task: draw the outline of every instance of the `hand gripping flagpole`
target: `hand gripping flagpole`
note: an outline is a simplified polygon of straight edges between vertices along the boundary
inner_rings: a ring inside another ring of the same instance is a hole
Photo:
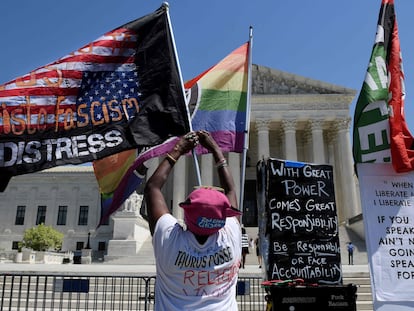
[[[242,157],[241,174],[239,207],[240,210],[243,211],[244,191],[245,181],[246,161],[247,157],[247,153],[249,145],[249,135],[250,119],[251,99],[252,69],[252,59],[253,27],[250,25],[249,32],[248,59],[247,84],[246,109],[246,115],[245,130],[244,135],[245,133],[243,152]]]
[[[169,5],[167,2],[163,2],[163,5],[166,10],[169,28],[171,34],[171,38],[177,65],[178,67],[178,71],[181,83],[182,95],[184,98],[186,103],[187,101],[186,99],[184,85],[182,77],[181,69],[178,57],[174,36],[173,34],[171,22],[169,14]],[[196,154],[194,149],[193,148],[192,153],[192,154],[194,162],[194,167],[195,167],[198,184],[200,187],[201,185],[201,177],[199,165]],[[192,131],[192,126],[190,114],[188,107],[186,104],[187,119],[190,131]]]

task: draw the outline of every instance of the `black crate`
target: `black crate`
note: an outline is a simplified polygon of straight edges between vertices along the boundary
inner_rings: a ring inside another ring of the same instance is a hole
[[[329,310],[339,310],[356,311],[356,293],[357,289],[356,285],[351,284],[343,286],[341,285],[333,286],[271,286],[269,289],[271,295],[273,310],[283,311],[284,310],[289,311],[316,310],[320,311]]]

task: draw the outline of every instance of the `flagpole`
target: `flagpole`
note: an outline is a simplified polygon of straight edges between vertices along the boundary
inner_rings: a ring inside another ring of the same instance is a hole
[[[169,5],[167,2],[163,2],[163,7],[166,9],[167,17],[168,22],[171,35],[171,38],[177,65],[178,65],[178,71],[180,79],[182,92],[182,95],[186,103],[186,99],[183,79],[182,77],[181,68],[178,57],[178,53],[177,53],[175,41],[170,18],[169,13]],[[192,153],[193,159],[196,172],[197,182],[198,180],[198,185],[201,186],[201,177],[199,165],[196,154],[194,149],[193,148]],[[190,114],[187,103],[186,106],[187,118],[190,131],[192,131],[192,126]]]
[[[244,144],[242,156],[241,175],[240,191],[239,210],[243,211],[244,187],[245,183],[245,175],[246,167],[247,153],[249,146],[249,138],[250,118],[251,94],[252,72],[252,54],[253,32],[253,28],[254,27],[250,26],[249,31],[249,37],[248,60],[247,83],[246,110],[246,117],[245,130],[244,134],[245,136],[244,140]]]

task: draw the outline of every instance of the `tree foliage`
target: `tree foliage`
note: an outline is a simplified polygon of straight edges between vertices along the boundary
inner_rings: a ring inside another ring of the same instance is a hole
[[[54,229],[53,227],[44,225],[45,224],[39,224],[38,226],[25,230],[22,242],[19,246],[29,248],[36,251],[59,250],[61,249],[63,240],[64,234]]]

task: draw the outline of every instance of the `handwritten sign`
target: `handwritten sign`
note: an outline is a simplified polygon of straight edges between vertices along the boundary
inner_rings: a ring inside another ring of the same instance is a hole
[[[391,164],[370,164],[358,164],[358,172],[360,183],[362,206],[368,254],[372,278],[373,292],[376,296],[376,300],[383,301],[412,301],[414,296],[414,172],[399,174],[395,173]]]
[[[286,161],[271,158],[267,160],[266,175],[267,184],[266,189],[267,232],[269,236],[269,252],[268,279],[273,280],[284,280],[300,278],[310,283],[331,284],[342,284],[342,274],[340,262],[340,250],[338,234],[338,222],[335,199],[332,166]]]

